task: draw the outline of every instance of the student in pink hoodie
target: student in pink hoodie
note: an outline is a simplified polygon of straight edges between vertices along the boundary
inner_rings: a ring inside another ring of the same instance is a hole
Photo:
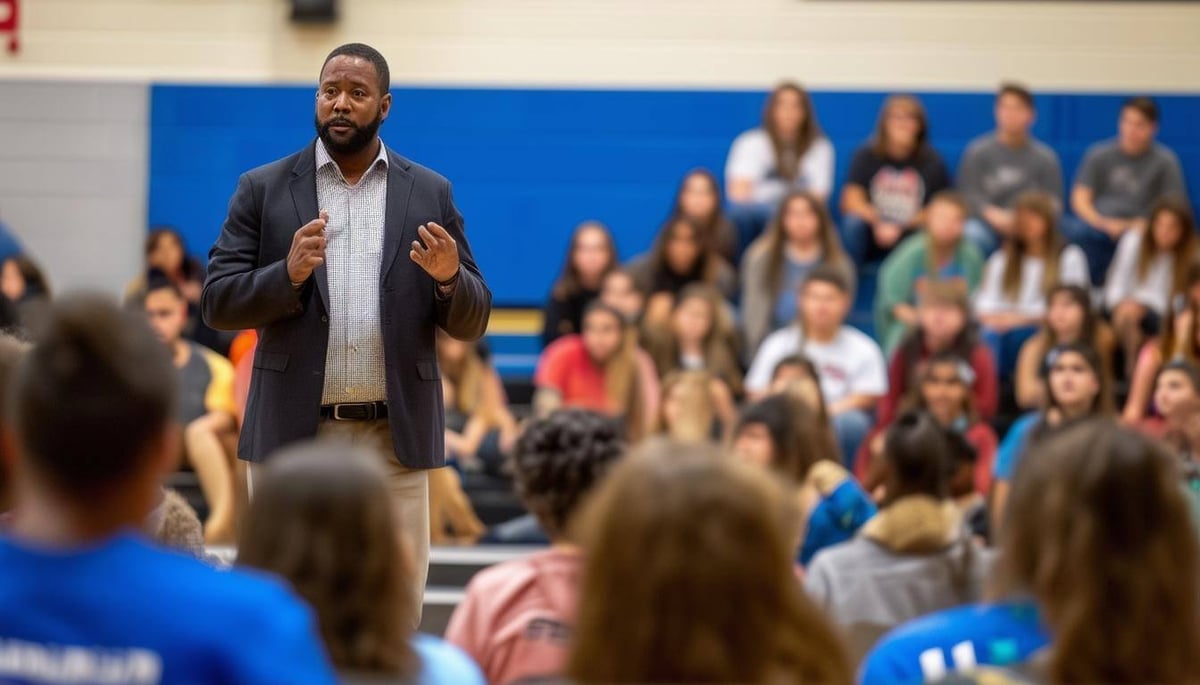
[[[525,504],[552,540],[552,547],[528,557],[500,564],[478,573],[468,585],[465,599],[457,608],[446,631],[446,639],[475,658],[491,685],[504,685],[524,678],[559,675],[565,666],[574,621],[582,557],[570,534],[570,522],[580,502],[625,450],[621,427],[613,420],[590,411],[571,409],[561,410],[529,425],[517,444],[512,459],[517,490]]]

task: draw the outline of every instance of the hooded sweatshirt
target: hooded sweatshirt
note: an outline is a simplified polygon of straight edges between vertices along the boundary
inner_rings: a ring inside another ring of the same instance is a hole
[[[468,584],[465,598],[455,611],[446,630],[446,640],[462,649],[480,665],[489,683],[499,685],[530,677],[560,675],[565,666],[575,617],[579,581],[583,566],[580,551],[572,547],[556,546],[527,557],[499,564],[478,573]]]
[[[870,626],[888,628],[932,612],[979,600],[991,557],[964,533],[962,515],[953,501],[942,501],[922,495],[901,498],[882,510],[864,526],[853,539],[822,551],[806,569],[805,588],[833,620],[845,626]]]

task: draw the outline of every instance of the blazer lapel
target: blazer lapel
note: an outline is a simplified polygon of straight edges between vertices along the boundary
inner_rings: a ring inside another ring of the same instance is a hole
[[[409,201],[413,186],[412,176],[406,171],[404,161],[388,149],[388,176],[385,218],[385,232],[380,273],[380,284],[385,283],[392,267],[399,258],[406,241],[405,240]]]
[[[317,218],[319,213],[316,189],[315,174],[315,140],[310,149],[301,156],[293,169],[290,184],[291,193],[297,215],[296,229]],[[326,312],[330,310],[327,266],[323,263],[313,270],[319,295]]]

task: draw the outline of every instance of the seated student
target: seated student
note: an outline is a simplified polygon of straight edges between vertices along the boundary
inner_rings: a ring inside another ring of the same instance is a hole
[[[820,550],[848,539],[875,513],[875,506],[855,480],[839,463],[835,445],[827,423],[821,421],[820,394],[807,392],[801,380],[782,392],[750,405],[743,411],[733,432],[732,453],[737,460],[774,471],[787,486],[794,488],[800,508],[803,532],[799,539],[798,563],[807,564]]]
[[[6,257],[0,266],[0,290],[16,318],[12,327],[18,327],[27,332],[37,328],[44,319],[52,296],[51,290],[47,279],[37,264],[27,254],[19,253]]]
[[[1075,219],[1064,222],[1063,231],[1069,241],[1082,247],[1089,258],[1089,272],[1094,286],[1102,286],[1118,240],[1131,229],[1144,228],[1153,203],[1163,196],[1185,197],[1187,192],[1180,163],[1174,152],[1155,140],[1159,123],[1159,107],[1150,97],[1139,96],[1127,99],[1120,109],[1118,134],[1115,139],[1099,142],[1090,147],[1079,166],[1071,193],[1070,203]]]
[[[643,334],[646,350],[653,360],[660,378],[678,370],[706,370],[726,385],[727,391],[735,396],[741,396],[743,381],[734,326],[724,301],[719,292],[709,286],[694,284],[683,289],[678,296],[666,325],[647,327]]]
[[[677,296],[688,284],[701,283],[714,287],[727,299],[731,299],[737,290],[737,276],[730,265],[703,236],[699,227],[688,219],[677,217],[663,227],[649,253],[637,257],[627,267],[639,289],[647,299],[644,324],[650,326],[666,320]]]
[[[391,500],[380,457],[369,450],[331,442],[315,441],[285,449],[271,458],[261,475],[256,471],[253,498],[238,545],[238,565],[272,573],[288,581],[315,610],[326,651],[341,676],[348,682],[409,682],[421,684],[450,683],[485,683],[478,667],[458,649],[431,636],[413,631],[418,618],[409,589],[412,561]]]
[[[936,611],[980,600],[987,566],[982,549],[969,537],[962,512],[951,498],[948,481],[953,467],[951,449],[943,426],[924,413],[904,413],[887,429],[882,462],[887,495],[880,512],[864,525],[852,540],[822,550],[805,569],[805,588],[835,623],[865,638],[869,649],[871,630],[876,638],[896,625]]]
[[[1195,657],[1195,645],[1200,644],[1200,551],[1175,462],[1153,441],[1099,419],[1074,425],[1042,443],[1018,471],[1012,499],[1012,515],[1002,534],[993,583],[999,602],[947,610],[914,621],[888,634],[868,657],[859,673],[862,685],[902,684],[938,681],[949,672],[989,665],[1014,667],[1041,683],[1188,683],[1200,681],[1200,662]],[[1001,682],[968,678],[965,682]]]
[[[209,515],[205,523],[205,539],[208,544],[231,544],[235,538],[241,499],[236,471],[235,449],[238,434],[237,411],[233,396],[233,369],[229,361],[212,351],[182,337],[187,318],[187,302],[174,284],[164,280],[152,280],[146,287],[144,308],[151,326],[170,353],[177,372],[179,398],[176,404],[178,420],[184,427],[184,457],[195,471],[209,507]]]
[[[926,360],[916,364],[918,371],[913,385],[900,408],[925,412],[947,431],[960,434],[974,453],[971,472],[964,487],[952,482],[952,495],[956,498],[971,499],[970,494],[985,496],[990,492],[994,463],[998,442],[997,436],[987,421],[983,419],[977,409],[972,391],[976,373],[964,358],[949,350],[933,354]],[[884,445],[882,439],[890,423],[881,422],[864,443],[855,460],[855,473],[868,491],[873,491],[884,480],[878,468]]]
[[[561,336],[580,332],[583,312],[587,305],[598,296],[605,276],[619,265],[617,252],[613,236],[605,225],[596,221],[586,221],[578,226],[573,233],[560,275],[553,287],[543,311],[543,321],[542,345],[546,346]]]
[[[784,197],[765,234],[750,246],[741,262],[741,323],[748,354],[751,358],[763,339],[771,332],[788,324],[795,317],[797,292],[811,270],[821,264],[830,264],[842,270],[853,291],[856,278],[853,265],[845,254],[833,223],[821,200],[810,191],[793,191]]]
[[[308,610],[281,583],[238,571],[219,571],[193,558],[154,547],[138,532],[162,494],[162,479],[176,467],[175,382],[170,354],[149,330],[143,315],[119,309],[102,296],[69,296],[52,305],[44,334],[19,364],[11,390],[13,432],[16,516],[0,541],[0,682],[121,682],[286,684],[335,682]],[[232,627],[252,628],[253,637]]]
[[[11,410],[8,392],[0,392],[0,532],[4,531],[10,519],[13,506],[11,489],[13,479],[9,472],[15,455],[10,454],[11,446]],[[0,388],[8,388],[15,373],[17,367],[23,356],[29,350],[29,345],[13,334],[0,333]]]
[[[575,621],[576,604],[583,561],[571,526],[583,501],[624,453],[625,445],[617,425],[610,419],[584,410],[561,410],[530,424],[522,435],[512,456],[514,478],[520,498],[554,542],[548,549],[485,569],[472,577],[463,600],[455,610],[446,631],[446,640],[467,652],[482,668],[490,684],[497,685],[562,674]]]
[[[644,312],[646,298],[637,288],[632,275],[627,271],[621,268],[617,268],[607,274],[603,280],[598,300],[607,306],[619,312],[635,332]]]
[[[1180,358],[1194,362],[1200,361],[1200,303],[1179,301],[1186,307],[1174,316],[1167,317],[1162,335],[1158,339],[1145,344],[1138,356],[1130,384],[1129,394],[1121,416],[1122,421],[1128,425],[1137,425],[1150,415],[1154,380],[1165,362]]]
[[[736,404],[726,385],[704,370],[670,372],[663,380],[657,432],[675,441],[688,442],[714,442],[717,437],[725,435],[732,427],[737,415]]]
[[[859,444],[871,426],[875,405],[887,391],[886,371],[882,353],[871,338],[844,323],[850,307],[849,286],[839,270],[823,264],[811,272],[801,289],[798,322],[767,336],[760,348],[746,377],[746,390],[752,399],[762,397],[768,389],[774,368],[784,358],[802,352],[815,363],[819,372],[821,390],[835,430],[842,456],[848,458],[856,453]]]
[[[205,279],[205,264],[188,254],[183,237],[176,229],[168,227],[158,227],[151,230],[145,242],[145,263],[142,274],[127,284],[124,301],[132,306],[140,303],[152,281],[166,280],[175,285],[188,303],[188,318],[183,336],[222,354],[226,354],[235,334],[214,330],[203,321],[199,307],[201,290]]]
[[[904,398],[914,389],[921,374],[921,364],[933,356],[942,353],[952,353],[967,362],[973,372],[973,381],[969,387],[975,408],[983,420],[988,421],[996,414],[998,403],[998,376],[994,359],[987,347],[979,339],[975,325],[971,320],[968,299],[963,290],[947,284],[933,284],[924,290],[917,303],[915,328],[907,334],[891,357],[888,367],[888,392],[880,401],[878,411],[878,425],[886,426],[894,419]]]
[[[796,533],[793,500],[767,473],[722,457],[715,447],[661,442],[618,463],[586,507],[580,521],[586,561],[567,676],[578,683],[850,683],[851,673],[843,648],[827,619],[805,596],[796,579],[792,555]]]
[[[442,380],[446,419],[446,444],[448,453],[467,468],[483,468],[494,474],[500,472],[507,453],[519,433],[517,421],[509,409],[503,384],[494,367],[484,359],[477,345],[457,340],[439,329],[437,333],[437,354]]]
[[[1177,359],[1169,362],[1162,367],[1155,381],[1154,402],[1162,420],[1162,426],[1147,430],[1144,424],[1139,426],[1143,432],[1162,439],[1184,462],[1200,467],[1200,410],[1200,367],[1194,362],[1183,359]]]
[[[1015,370],[1020,347],[1035,332],[1045,313],[1047,293],[1057,284],[1090,286],[1086,256],[1079,247],[1065,244],[1056,226],[1058,210],[1053,196],[1035,192],[1020,195],[1012,206],[1015,219],[1009,236],[1004,240],[1002,249],[991,255],[985,265],[982,283],[973,300],[976,313],[983,327],[983,338],[991,348],[1002,374],[1010,374]]]
[[[732,217],[738,228],[740,253],[760,234],[783,196],[793,190],[807,190],[823,201],[827,199],[833,187],[835,161],[834,148],[822,131],[809,95],[798,83],[784,82],[775,87],[764,107],[761,126],[742,133],[734,140],[728,155],[725,171],[726,189]]]
[[[1031,131],[1036,118],[1036,109],[1032,93],[1022,85],[1006,83],[1001,85],[996,97],[994,111],[996,130],[973,139],[967,147],[959,164],[956,184],[971,206],[972,218],[967,225],[967,236],[985,256],[994,252],[1000,241],[1012,237],[1017,220],[1014,204],[1022,194],[1038,191],[1055,201],[1055,216],[1061,207],[1064,190],[1060,161],[1054,150],[1032,136]]]
[[[1043,378],[1043,365],[1049,351],[1060,345],[1079,343],[1088,345],[1097,351],[1107,376],[1111,377],[1111,362],[1116,340],[1110,328],[1092,309],[1089,291],[1083,286],[1057,284],[1050,289],[1046,297],[1045,315],[1040,330],[1023,344],[1019,352],[1014,382],[1016,406],[1026,410],[1040,408],[1045,400],[1045,386]]]
[[[918,98],[908,95],[892,95],[883,103],[873,139],[857,150],[852,159],[840,200],[840,208],[843,215],[843,244],[856,266],[878,262],[906,235],[925,223],[925,206],[929,199],[953,185],[943,160],[928,141],[928,125],[925,111]]]
[[[684,177],[676,193],[671,212],[670,218],[682,217],[691,221],[699,227],[704,238],[713,245],[718,253],[731,264],[735,262],[738,252],[738,236],[736,227],[725,214],[719,182],[713,173],[706,169],[699,168],[689,171]]]
[[[934,197],[926,210],[926,222],[923,230],[907,238],[885,259],[879,271],[878,288],[874,304],[875,332],[885,353],[890,354],[910,327],[916,323],[915,305],[920,293],[934,283],[950,283],[967,294],[973,293],[979,285],[983,269],[983,258],[976,247],[964,239],[964,226],[967,215],[967,207],[961,197],[951,191],[944,191]]]
[[[535,415],[543,417],[562,406],[588,409],[623,419],[632,440],[640,439],[653,429],[660,394],[659,383],[652,360],[637,346],[635,337],[629,334],[631,328],[621,313],[602,302],[594,302],[585,312],[583,334],[566,336],[552,343],[542,354],[534,378],[536,389],[534,400]]]
[[[1110,419],[1113,413],[1113,399],[1108,375],[1095,350],[1082,342],[1057,346],[1046,356],[1044,377],[1046,405],[1042,411],[1027,414],[1012,425],[999,448],[995,464],[991,503],[993,530],[998,530],[1003,519],[1010,486],[1019,463],[1034,445],[1063,426],[1094,417]]]
[[[1119,238],[1115,256],[1105,283],[1104,303],[1112,318],[1113,327],[1125,356],[1127,374],[1131,372],[1140,349],[1146,338],[1159,333],[1163,318],[1171,315],[1172,302],[1186,294],[1189,267],[1198,257],[1196,229],[1186,202],[1165,197],[1156,203],[1149,216],[1147,228],[1127,231]]]

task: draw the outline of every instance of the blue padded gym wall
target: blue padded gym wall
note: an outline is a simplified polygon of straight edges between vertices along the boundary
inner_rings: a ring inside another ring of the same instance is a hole
[[[722,176],[725,157],[734,135],[758,123],[765,93],[738,91],[658,91],[396,88],[391,113],[380,134],[398,152],[451,178],[472,246],[500,306],[540,304],[558,270],[570,231],[584,219],[598,219],[613,228],[623,259],[645,250],[665,216],[680,178],[692,167],[707,167]],[[179,227],[193,253],[204,255],[218,233],[240,173],[293,152],[313,139],[314,88],[299,86],[154,85],[151,94],[149,222]],[[1041,94],[1036,135],[1059,151],[1068,185],[1086,145],[1113,135],[1122,95]],[[968,140],[992,127],[991,93],[919,93],[931,117],[931,139],[953,170]],[[818,92],[812,96],[821,124],[837,150],[837,178],[842,180],[852,151],[871,134],[884,93]],[[1181,155],[1193,200],[1200,197],[1200,96],[1159,97],[1163,113],[1161,139]]]

